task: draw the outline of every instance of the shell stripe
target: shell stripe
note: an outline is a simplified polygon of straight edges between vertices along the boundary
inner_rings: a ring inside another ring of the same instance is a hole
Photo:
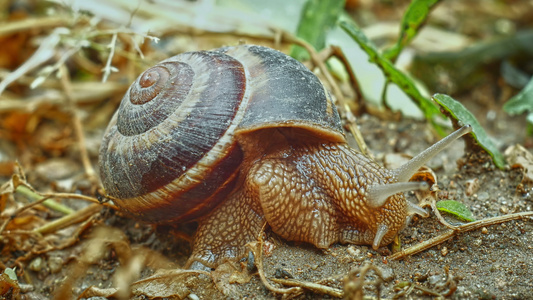
[[[155,222],[163,220],[168,221],[169,210],[173,211],[174,220],[186,220],[196,218],[212,208],[225,198],[234,186],[243,154],[233,136],[234,130],[243,118],[248,99],[248,92],[246,88],[247,72],[237,60],[218,52],[197,52],[177,56],[163,62],[165,66],[170,60],[178,58],[193,66],[195,79],[189,93],[171,115],[157,126],[137,136],[125,136],[120,134],[120,125],[111,127],[105,137],[115,135],[114,139],[104,138],[104,144],[108,143],[107,150],[101,152],[101,168],[102,178],[109,176],[112,180],[102,180],[113,184],[106,186],[107,193],[113,197],[115,202],[131,214],[143,219]],[[234,89],[224,91],[213,86],[234,86]]]
[[[158,126],[145,130],[144,125],[137,126],[136,121],[149,118],[148,113],[141,110],[134,118],[128,118],[120,109],[134,106],[139,109],[145,106],[131,103],[123,100],[116,118],[116,126],[112,126],[106,135],[101,153],[101,173],[103,182],[109,182],[106,187],[107,193],[115,198],[132,199],[154,191],[183,177],[190,177],[185,182],[199,184],[210,167],[204,167],[224,157],[231,154],[228,149],[234,149],[232,140],[233,132],[229,127],[236,127],[244,112],[239,112],[239,108],[247,103],[242,103],[246,89],[246,76],[242,65],[235,59],[217,52],[200,52],[180,55],[160,63],[166,67],[175,59],[188,62],[194,72],[195,79],[187,95],[174,96],[168,99],[170,109],[161,109],[169,116],[162,121],[156,122]],[[213,86],[236,86],[229,90],[213,88]],[[158,102],[158,98],[145,104],[163,106]],[[177,65],[184,65],[180,61]]]
[[[190,170],[179,179],[193,184],[187,188],[177,182],[173,182],[155,191],[150,194],[128,199],[115,199],[116,204],[127,209],[129,213],[138,218],[155,223],[161,222],[193,220],[203,215],[211,210],[223,200],[234,188],[243,154],[239,146],[235,143],[227,150],[229,155],[223,159],[216,162],[215,165],[211,166],[208,174],[207,174],[200,183],[190,177],[195,175],[189,173],[200,173],[199,168]],[[130,205],[135,201],[137,205]],[[175,217],[169,220],[169,216]],[[179,202],[175,200],[179,198]]]
[[[328,93],[315,75],[298,61],[278,51],[257,46],[230,48],[227,53],[239,59],[250,73],[250,86],[252,90],[246,114],[238,129],[239,134],[249,133],[258,129],[288,127],[301,128],[309,131],[310,136],[318,136],[334,142],[345,142],[344,135],[337,110],[333,109],[334,105]]]

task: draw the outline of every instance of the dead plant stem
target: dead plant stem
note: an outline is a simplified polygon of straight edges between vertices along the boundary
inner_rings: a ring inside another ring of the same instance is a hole
[[[506,222],[513,220],[517,220],[524,219],[529,217],[533,217],[533,212],[522,212],[518,213],[495,217],[481,220],[469,223],[459,226],[457,226],[455,230],[451,229],[440,235],[431,239],[396,253],[388,257],[391,260],[398,260],[406,257],[412,255],[419,253],[432,247],[440,244],[446,241],[456,235],[470,231],[482,228],[482,227],[489,226]]]
[[[67,107],[70,112],[72,117],[72,121],[75,133],[78,143],[80,153],[80,157],[85,170],[86,174],[91,182],[96,183],[97,181],[94,170],[90,161],[87,150],[85,144],[85,138],[82,127],[81,121],[75,107],[73,97],[72,88],[70,80],[70,76],[68,70],[64,64],[60,65],[61,79],[61,83],[66,96],[66,100]]]

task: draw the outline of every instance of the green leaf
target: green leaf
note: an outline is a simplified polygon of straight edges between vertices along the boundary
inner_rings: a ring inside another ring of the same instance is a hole
[[[308,0],[306,4],[304,5],[297,31],[297,36],[303,39],[309,43],[318,51],[322,50],[325,46],[326,35],[328,31],[334,27],[341,13],[342,13],[345,1],[341,0],[321,1],[323,0]],[[291,52],[291,56],[299,60],[308,60],[309,58],[308,52],[301,46],[293,45]]]
[[[447,213],[451,214],[462,221],[471,222],[476,220],[471,211],[463,204],[459,202],[452,200],[443,200],[445,201],[440,201],[436,203],[436,206],[439,211],[443,211]]]
[[[529,112],[533,112],[533,76],[527,85],[516,95],[509,100],[503,107],[506,112],[510,114],[520,114],[527,111]]]
[[[433,122],[433,117],[440,114],[438,107],[429,99],[423,96],[409,77],[399,70],[387,59],[382,56],[374,45],[355,24],[354,24],[343,21],[339,24],[343,30],[349,34],[352,38],[369,56],[370,61],[375,63],[384,73],[388,80],[394,83],[404,91],[407,95],[411,97],[422,111],[427,119]]]
[[[503,107],[504,111],[512,115],[516,114],[520,114],[527,111],[528,113],[526,120],[529,124],[528,132],[529,130],[530,132],[533,125],[533,76],[526,86],[516,95],[509,100]]]
[[[432,7],[440,1],[438,0],[413,0],[403,16],[401,23],[400,35],[395,45],[383,52],[383,56],[394,62],[402,50],[417,34],[419,29],[425,22]]]
[[[470,124],[472,127],[472,134],[478,143],[492,158],[495,165],[501,169],[505,166],[505,161],[502,154],[500,152],[492,142],[473,114],[469,111],[459,102],[447,95],[443,94],[435,94],[432,98],[448,112],[449,112],[451,117],[459,121],[463,124]]]
[[[7,275],[10,279],[14,281],[18,280],[17,277],[16,272],[16,268],[6,268],[3,274]]]

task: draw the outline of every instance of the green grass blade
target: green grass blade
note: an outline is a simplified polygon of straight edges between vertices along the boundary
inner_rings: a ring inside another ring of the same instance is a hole
[[[433,117],[440,114],[438,107],[429,99],[421,95],[421,94],[411,79],[398,69],[387,59],[382,56],[370,40],[364,35],[362,31],[353,24],[342,20],[339,25],[345,32],[349,34],[352,38],[369,56],[370,61],[375,63],[384,73],[388,80],[394,83],[404,91],[409,96],[414,100],[417,105],[423,112],[426,118],[432,122],[434,121]]]
[[[509,100],[503,107],[504,111],[510,114],[520,114],[527,111],[529,112],[533,112],[533,76],[527,85],[516,95]]]
[[[309,43],[318,51],[322,50],[325,46],[326,35],[328,31],[334,27],[340,15],[343,11],[345,0],[339,0],[323,1],[319,0],[308,0],[304,6],[296,35]],[[309,59],[309,56],[306,50],[300,46],[294,45],[292,48],[290,55],[300,61]]]
[[[440,0],[413,0],[404,14],[401,22],[400,35],[395,45],[383,52],[383,56],[394,62],[402,50],[417,34],[419,30],[426,20],[429,15],[430,11]]]

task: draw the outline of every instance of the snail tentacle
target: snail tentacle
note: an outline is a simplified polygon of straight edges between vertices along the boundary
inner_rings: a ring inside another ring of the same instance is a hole
[[[472,131],[472,125],[466,125],[452,133],[414,157],[406,163],[397,169],[393,170],[393,173],[399,182],[407,182],[418,170],[421,167],[437,154],[442,151],[447,147],[454,141],[466,134]]]
[[[367,198],[370,206],[375,207],[381,207],[387,200],[391,196],[398,193],[403,192],[419,190],[427,190],[430,186],[425,182],[397,182],[397,183],[374,185],[370,186],[368,190],[368,194]]]

